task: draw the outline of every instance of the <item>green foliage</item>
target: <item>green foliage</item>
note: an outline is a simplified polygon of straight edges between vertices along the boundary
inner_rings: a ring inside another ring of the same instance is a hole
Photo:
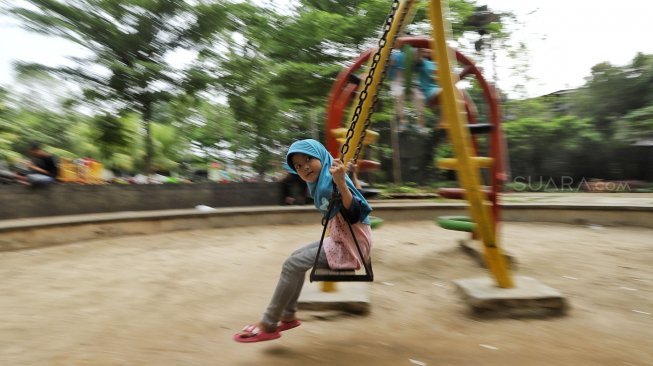
[[[576,91],[565,91],[548,96],[526,100],[517,100],[506,103],[504,110],[508,122],[504,123],[509,149],[513,177],[560,177],[616,179],[651,179],[650,168],[650,148],[633,146],[639,143],[644,145],[653,138],[653,108],[650,103],[653,98],[653,56],[638,54],[629,65],[618,67],[605,62],[592,67],[592,74],[585,86]]]
[[[592,127],[590,120],[569,116],[547,119],[535,117],[521,119],[504,123],[504,129],[508,142],[510,164],[513,176],[543,176],[548,177],[571,176],[575,177],[586,176],[597,176],[596,165],[591,163],[597,163],[605,158],[601,151],[596,149],[601,145],[601,136]]]
[[[153,123],[152,126],[152,134],[154,142],[154,150],[153,169],[160,171],[168,171],[175,170],[179,163],[177,162],[184,160],[182,157],[188,149],[184,140],[177,132],[177,129],[172,126]]]
[[[165,57],[171,52],[183,48],[200,51],[205,47],[210,47],[210,39],[229,24],[225,6],[221,2],[208,4],[166,0],[130,1],[107,0],[101,1],[82,0],[74,2],[60,2],[48,0],[27,0],[28,6],[11,8],[10,12],[21,19],[27,27],[37,32],[66,39],[85,47],[92,55],[78,60],[76,66],[51,68],[40,65],[25,64],[18,66],[24,70],[43,70],[78,81],[83,88],[85,97],[99,109],[110,111],[132,110],[141,114],[145,129],[145,169],[149,170],[153,152],[149,125],[153,108],[156,103],[168,101],[173,96],[185,92],[179,87],[184,85],[192,94],[206,86],[208,78],[195,66],[185,72],[168,63]]]
[[[185,166],[202,165],[231,156],[262,174],[275,169],[290,141],[322,133],[326,101],[334,78],[352,59],[369,47],[375,47],[391,3],[384,0],[301,0],[292,13],[279,13],[253,2],[145,0],[81,0],[77,1],[29,0],[11,8],[11,13],[36,32],[67,39],[85,47],[90,52],[70,66],[54,68],[31,64],[18,64],[20,88],[0,89],[0,158],[16,160],[30,141],[37,140],[61,157],[92,157],[117,171],[136,172],[151,169],[177,171]],[[513,176],[636,177],[645,176],[638,150],[630,144],[653,139],[653,56],[640,54],[624,67],[603,63],[595,66],[584,88],[568,95],[506,102],[502,109],[507,121],[504,125]],[[475,2],[464,0],[449,1],[453,32],[465,52],[473,50],[472,44],[479,39],[495,48],[509,49],[507,26],[516,20],[511,14],[496,14],[487,22],[472,22],[478,14]],[[426,2],[420,2],[410,29],[415,35],[428,34]],[[386,125],[393,115],[390,98],[380,95],[382,103],[372,121]],[[187,64],[171,63],[170,56],[183,49],[195,55]],[[83,98],[64,90],[62,77],[79,83]],[[452,156],[449,144],[437,144],[437,158]],[[369,150],[386,159],[392,152],[386,145]],[[437,180],[448,181],[456,177],[452,171],[438,171]],[[524,44],[512,48],[509,57],[518,58],[525,54]],[[480,92],[476,82],[468,92],[478,101]],[[527,76],[525,58],[515,71]],[[480,122],[487,118],[487,109],[479,104]],[[478,57],[487,57],[487,48],[482,47]]]
[[[576,101],[573,112],[583,117],[588,117],[593,119],[597,128],[606,136],[611,136],[615,131],[614,121],[631,111],[649,106],[653,98],[653,55],[646,55],[639,53],[628,65],[621,67],[615,66],[605,62],[594,66],[585,88],[581,89],[576,96]]]
[[[636,144],[647,140],[649,141],[653,141],[653,104],[646,107],[634,110],[626,114],[616,121],[616,134],[615,138],[619,141],[629,144]]]
[[[453,149],[452,145],[448,142],[444,142],[437,145],[435,149],[435,159],[434,164],[437,160],[445,158],[450,158],[454,156]],[[448,180],[455,179],[455,172],[450,170],[444,169],[436,168],[436,175],[438,181],[444,181]]]
[[[102,154],[102,158],[109,158],[113,152],[128,144],[128,139],[127,132],[124,125],[117,116],[107,114],[97,116],[93,119],[92,126],[96,133],[96,141],[99,142],[100,150]]]

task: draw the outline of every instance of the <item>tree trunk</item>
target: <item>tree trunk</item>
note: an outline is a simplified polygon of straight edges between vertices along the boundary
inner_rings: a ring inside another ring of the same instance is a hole
[[[396,184],[402,184],[401,168],[400,149],[399,142],[399,138],[398,127],[396,122],[397,116],[393,116],[390,120],[391,143],[392,151],[392,160],[393,182]]]
[[[143,105],[142,111],[142,115],[143,123],[145,131],[145,148],[144,167],[145,173],[149,175],[153,173],[152,165],[153,151],[153,146],[151,132],[152,105],[151,102],[148,102]]]

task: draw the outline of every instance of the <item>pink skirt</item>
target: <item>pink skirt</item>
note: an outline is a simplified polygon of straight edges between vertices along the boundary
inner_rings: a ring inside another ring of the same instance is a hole
[[[329,237],[324,238],[324,249],[330,269],[359,269],[362,265],[357,248],[348,225],[341,213],[330,219],[328,226],[329,232]],[[357,240],[365,261],[369,261],[369,258],[372,244],[371,237],[371,227],[367,224],[359,222],[351,225],[355,236]]]

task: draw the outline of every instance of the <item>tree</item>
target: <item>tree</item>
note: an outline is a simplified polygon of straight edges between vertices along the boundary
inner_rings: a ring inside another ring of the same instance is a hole
[[[85,126],[78,126],[81,128],[87,127],[86,132],[87,136],[85,140],[90,140],[95,141],[100,156],[95,158],[103,162],[106,168],[122,171],[131,171],[134,167],[136,158],[142,156],[136,144],[137,128],[138,117],[132,114],[128,114],[121,117],[106,113],[108,114],[98,115],[94,117],[91,123]],[[88,156],[88,153],[81,156]],[[80,141],[81,145],[85,141]]]
[[[262,177],[271,166],[272,159],[282,151],[280,139],[287,131],[285,120],[281,118],[282,102],[277,98],[278,92],[274,83],[269,82],[272,76],[271,69],[263,57],[239,55],[231,50],[222,66],[229,72],[221,81],[225,86],[228,102],[234,116],[241,123],[237,128],[241,143],[239,151],[244,152],[251,150],[253,155],[247,158],[252,160],[252,166]]]
[[[0,160],[15,160],[20,156],[15,152],[13,151],[12,146],[18,138],[19,131],[16,124],[13,121],[15,115],[13,109],[8,105],[9,93],[5,88],[0,87]]]
[[[391,3],[384,0],[344,0],[328,1],[304,0],[299,2],[293,13],[285,15],[263,11],[269,21],[260,21],[256,12],[247,12],[254,15],[238,15],[238,19],[247,19],[238,30],[246,39],[241,49],[236,49],[224,56],[227,61],[222,64],[223,81],[230,81],[223,84],[228,92],[230,106],[240,108],[246,104],[243,98],[255,99],[262,96],[259,92],[265,89],[282,117],[275,124],[280,131],[287,131],[286,135],[278,133],[275,141],[282,142],[297,137],[310,137],[317,115],[321,123],[328,92],[338,72],[367,48],[376,47],[385,19],[389,12]],[[463,19],[473,13],[474,7],[470,0],[451,1],[455,35],[460,35],[471,27],[460,26]],[[415,29],[426,23],[426,4],[419,4],[415,20]],[[251,79],[263,80],[256,89],[248,89]],[[239,119],[245,118],[240,112],[233,111]],[[236,74],[242,72],[246,75],[243,79]],[[430,35],[430,27],[424,31]],[[295,128],[284,128],[285,124]]]
[[[575,95],[574,112],[580,116],[589,117],[593,119],[597,129],[603,132],[604,136],[611,137],[616,130],[615,122],[628,112],[648,106],[653,99],[653,55],[646,55],[639,53],[629,64],[621,67],[613,65],[607,62],[599,63],[592,68],[591,75],[587,80],[586,85]]]
[[[225,149],[236,149],[245,145],[244,138],[239,134],[238,125],[232,112],[226,104],[212,102],[199,96],[183,95],[168,102],[158,105],[154,114],[157,121],[162,124],[173,126],[180,137],[187,145],[186,163],[200,162],[204,165],[212,161],[221,159]]]
[[[56,145],[78,155],[102,158],[108,166],[130,170],[143,158],[142,167],[148,170],[174,165],[157,155],[171,153],[171,160],[197,160],[198,156],[188,156],[188,150],[204,157],[220,155],[221,150],[228,149],[246,154],[261,174],[272,166],[271,162],[293,138],[313,136],[313,127],[320,124],[331,83],[341,68],[366,48],[375,46],[390,5],[386,0],[337,0],[333,1],[301,0],[291,13],[281,13],[250,2],[147,0],[27,0],[9,10],[29,28],[37,32],[70,40],[89,49],[89,55],[75,60],[74,66],[52,68],[31,64],[18,64],[22,72],[43,71],[79,82],[82,89],[86,110],[92,110],[94,118],[56,108],[47,121],[35,111],[18,108],[13,112],[19,116],[21,128],[44,124],[49,132],[58,128],[68,131]],[[458,36],[469,27],[459,25],[474,9],[472,0],[451,1],[454,31]],[[185,48],[195,55],[190,63],[173,64],[170,56]],[[424,24],[426,17],[425,4],[420,4],[415,22]],[[156,137],[152,127],[155,123],[174,128],[174,140],[168,128],[159,129],[160,141]],[[54,133],[42,137],[50,140],[60,136]],[[133,128],[133,122],[141,123],[141,128]],[[177,148],[187,150],[173,155]],[[226,99],[229,109],[222,106]]]
[[[617,122],[616,131],[616,138],[620,141],[629,144],[641,144],[647,142],[653,141],[653,104],[646,107],[634,110],[621,117]]]
[[[25,0],[30,6],[10,8],[11,13],[20,18],[29,29],[43,34],[60,37],[81,45],[90,51],[91,56],[75,60],[77,66],[52,68],[31,64],[20,64],[21,69],[41,69],[81,82],[85,97],[94,104],[95,108],[109,112],[132,110],[137,112],[142,116],[145,144],[144,169],[150,171],[154,151],[150,127],[154,105],[186,91],[195,92],[206,87],[210,80],[197,64],[192,64],[184,69],[175,67],[167,60],[170,55],[180,49],[194,50],[200,54],[209,47],[212,36],[227,27],[227,6],[221,2],[207,3],[203,2],[195,3],[172,0],[81,0],[73,2],[63,2],[52,0]]]
[[[546,101],[531,100],[529,105],[534,112],[533,115],[506,122],[503,124],[509,147],[508,154],[513,177],[556,178],[567,176],[579,179],[586,177],[604,177],[608,174],[604,166],[609,159],[608,143],[601,139],[601,135],[593,129],[591,120],[570,116],[552,117],[545,110]]]

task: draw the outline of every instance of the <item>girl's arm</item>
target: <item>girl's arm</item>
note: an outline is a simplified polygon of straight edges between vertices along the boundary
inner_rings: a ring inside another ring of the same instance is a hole
[[[345,209],[349,209],[352,206],[353,196],[346,183],[345,177],[346,173],[346,169],[344,163],[339,159],[334,159],[334,160],[330,169],[330,172],[337,187],[341,195],[343,205]]]

